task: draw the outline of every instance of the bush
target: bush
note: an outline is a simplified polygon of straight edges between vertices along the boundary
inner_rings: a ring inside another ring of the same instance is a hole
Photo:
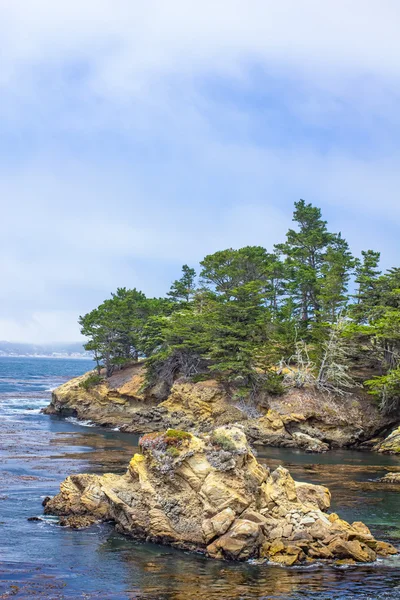
[[[236,450],[236,446],[232,440],[228,436],[223,433],[218,433],[214,432],[211,436],[211,443],[215,446],[217,446],[223,450],[227,452],[233,452]]]
[[[281,395],[285,392],[285,388],[283,384],[283,376],[271,372],[265,380],[262,387],[265,391],[272,395]]]
[[[164,435],[165,435],[167,445],[168,444],[172,444],[180,442],[190,439],[192,437],[190,433],[181,430],[169,429],[168,429]]]
[[[369,389],[369,393],[380,399],[380,408],[384,414],[392,414],[399,410],[400,404],[400,367],[390,371],[385,375],[363,382]]]
[[[79,383],[79,387],[80,387],[88,391],[92,388],[98,385],[104,381],[103,377],[95,373],[93,373],[88,376],[85,380]]]
[[[172,429],[168,429],[165,433],[155,432],[143,435],[139,440],[139,447],[143,449],[149,449],[154,450],[167,451],[172,448],[180,447],[184,441],[188,440],[192,437],[191,434],[184,431]],[[169,453],[173,455],[173,452]]]

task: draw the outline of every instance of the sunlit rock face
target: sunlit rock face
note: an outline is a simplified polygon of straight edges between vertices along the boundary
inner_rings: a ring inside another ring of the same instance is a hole
[[[134,454],[125,475],[72,475],[61,484],[60,493],[45,504],[45,512],[60,515],[64,524],[76,527],[88,525],[93,519],[114,521],[118,530],[134,537],[200,552],[217,559],[244,560],[252,558],[263,559],[288,566],[317,559],[369,562],[375,560],[377,556],[396,553],[396,549],[389,544],[375,540],[366,526],[359,522],[350,525],[335,514],[326,514],[330,504],[330,494],[328,488],[294,481],[287,469],[279,467],[272,472],[257,462],[241,427],[221,426],[208,435],[196,436],[180,430],[146,434],[140,440],[142,454]]]
[[[54,390],[51,404],[44,412],[67,414],[105,426],[117,426],[123,431],[139,434],[171,428],[178,428],[195,434],[209,432],[216,427],[232,424],[242,424],[249,440],[254,444],[278,447],[298,448],[308,452],[320,453],[336,447],[360,446],[369,450],[380,441],[373,437],[385,427],[394,426],[393,420],[382,415],[371,397],[361,391],[338,399],[333,395],[313,389],[289,389],[282,395],[272,396],[262,392],[250,401],[236,398],[234,389],[215,380],[196,381],[179,377],[171,386],[165,381],[158,381],[152,386],[146,386],[144,361],[126,366],[107,379],[103,373],[100,381],[89,387],[86,382],[93,377],[93,372],[71,380]],[[390,452],[399,445],[391,444]]]
[[[378,480],[380,483],[395,484],[400,485],[400,472],[390,472],[385,475],[385,476]]]

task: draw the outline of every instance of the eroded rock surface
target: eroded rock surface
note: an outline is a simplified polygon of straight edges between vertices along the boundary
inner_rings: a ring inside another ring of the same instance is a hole
[[[85,523],[85,518],[114,521],[118,530],[135,537],[204,553],[210,557],[221,559],[244,560],[251,558],[262,558],[288,566],[316,559],[342,559],[350,561],[367,562],[375,560],[376,556],[396,553],[396,549],[389,544],[375,540],[367,527],[361,523],[349,524],[334,514],[326,514],[330,504],[330,494],[327,488],[294,481],[286,469],[279,467],[272,472],[258,463],[248,444],[242,428],[223,425],[207,435],[197,436],[178,430],[146,434],[141,439],[142,454],[134,454],[125,475],[72,475],[61,484],[60,493],[45,503],[45,512],[62,516],[64,524],[79,526]]]
[[[215,380],[196,382],[178,379],[171,388],[165,383],[159,383],[149,389],[144,389],[144,363],[138,363],[115,373],[112,377],[87,390],[82,386],[88,374],[65,383],[54,391],[51,404],[45,412],[52,413],[71,414],[83,419],[89,419],[102,425],[120,426],[123,431],[138,433],[157,431],[169,428],[179,428],[195,433],[208,432],[217,426],[241,423],[253,444],[281,447],[294,447],[310,452],[324,452],[333,447],[362,446],[378,432],[391,424],[379,412],[374,402],[368,395],[361,393],[336,399],[333,395],[309,390],[291,390],[282,396],[273,397],[262,395],[249,407],[244,400],[239,403],[229,391]],[[398,438],[390,441],[390,449],[381,451],[394,451]],[[376,440],[369,448],[383,440]]]
[[[169,388],[161,383],[143,392],[144,376],[145,376],[143,363],[137,363],[118,371],[108,379],[104,378],[100,383],[86,390],[82,385],[93,372],[88,373],[70,380],[53,390],[51,404],[43,411],[48,414],[55,414],[72,415],[84,420],[90,420],[103,426],[119,426],[131,423],[136,413],[144,408],[151,414],[152,408],[168,397]]]

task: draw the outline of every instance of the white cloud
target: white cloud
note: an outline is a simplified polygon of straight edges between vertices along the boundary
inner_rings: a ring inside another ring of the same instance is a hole
[[[396,236],[387,231],[400,223],[398,152],[400,77],[399,3],[395,0],[339,0],[332,4],[313,0],[227,0],[198,2],[151,0],[145,3],[131,0],[90,0],[53,3],[49,0],[0,0],[0,96],[0,197],[2,205],[0,224],[0,280],[0,338],[51,341],[76,337],[76,315],[91,308],[119,285],[136,286],[151,294],[163,294],[183,262],[197,263],[204,254],[229,246],[261,243],[269,248],[282,238],[290,222],[291,205],[299,196],[323,206],[335,230],[340,228],[358,252],[361,247],[385,247],[392,262],[400,257]]]

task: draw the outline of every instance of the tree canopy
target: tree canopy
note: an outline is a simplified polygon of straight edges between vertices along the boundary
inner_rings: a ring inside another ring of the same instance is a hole
[[[268,250],[261,246],[248,246],[237,249],[227,248],[206,256],[200,263],[199,279],[194,268],[184,263],[180,278],[175,280],[164,298],[147,298],[142,291],[120,288],[99,306],[80,318],[81,331],[87,338],[86,349],[92,351],[99,368],[105,367],[107,376],[130,361],[146,358],[148,379],[162,377],[172,383],[176,377],[216,377],[252,394],[261,388],[276,394],[289,382],[312,382],[324,389],[342,393],[357,384],[353,374],[362,367],[374,375],[364,383],[381,401],[383,410],[399,410],[400,399],[400,268],[393,268],[382,274],[379,267],[380,253],[371,249],[363,250],[360,257],[354,257],[341,233],[331,232],[318,207],[301,200],[294,204],[293,227],[288,230],[285,241]],[[287,375],[297,369],[307,371],[292,378]]]

